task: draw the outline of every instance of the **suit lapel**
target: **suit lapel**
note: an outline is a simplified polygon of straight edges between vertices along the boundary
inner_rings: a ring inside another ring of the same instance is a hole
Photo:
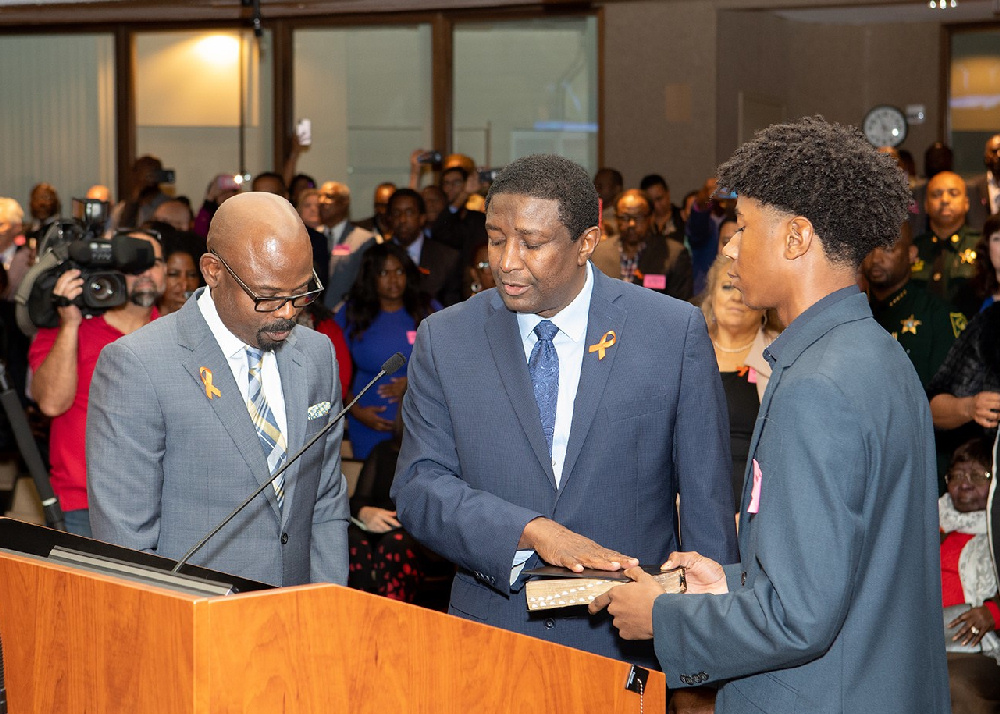
[[[621,293],[621,283],[595,270],[593,293],[591,298],[580,379],[574,404],[572,424],[561,479],[561,488],[565,485],[571,476],[575,464],[581,452],[602,400],[619,351],[613,347],[605,350],[603,360],[598,351],[590,352],[588,347],[599,344],[608,331],[614,331],[616,346],[622,338],[626,317],[625,311],[613,303]]]
[[[304,416],[307,410],[307,393],[308,376],[302,362],[302,355],[296,343],[296,338],[293,331],[282,348],[276,351],[277,362],[285,405],[286,425],[286,442],[287,456],[291,457],[304,442],[306,423]],[[293,464],[284,475],[284,501],[283,518],[287,518],[290,512],[297,481],[298,464]]]
[[[201,397],[206,399],[259,485],[270,478],[264,453],[240,391],[233,376],[227,360],[203,318],[195,300],[187,302],[178,314],[179,344],[191,352],[182,360],[183,366],[199,386]],[[212,382],[221,394],[208,398],[207,386],[203,381],[201,372],[202,368],[210,369]],[[280,518],[280,513],[273,489],[268,488],[264,493],[276,515]]]
[[[750,537],[753,530],[753,520],[747,511],[751,500],[753,485],[753,472],[752,463],[756,456],[756,449],[759,442],[764,425],[767,420],[767,414],[774,390],[780,380],[783,367],[775,366],[761,401],[748,453],[749,457],[745,467],[741,502],[740,507],[740,520],[738,536],[738,545],[743,563],[752,562],[755,557],[755,548],[756,540]]]
[[[511,404],[531,447],[548,478],[554,491],[556,486],[547,443],[544,435],[524,354],[523,345],[515,314],[505,308],[499,295],[493,295],[493,313],[487,317],[484,327],[496,366]]]

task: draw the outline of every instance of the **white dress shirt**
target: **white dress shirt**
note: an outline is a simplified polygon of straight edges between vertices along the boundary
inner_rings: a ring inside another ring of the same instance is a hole
[[[410,258],[416,266],[420,266],[422,248],[424,244],[425,238],[424,234],[422,232],[410,245],[405,247],[406,250]]]
[[[544,319],[550,320],[559,329],[553,340],[559,360],[559,383],[551,458],[552,467],[557,487],[561,484],[563,468],[572,425],[574,406],[580,380],[594,279],[592,273],[593,267],[588,261],[585,284],[579,294],[560,312],[549,318],[543,318],[536,314],[516,314],[526,361],[538,339],[534,332],[535,326]],[[509,584],[514,584],[525,563],[534,551],[528,550],[519,550],[515,553]]]
[[[559,360],[559,384],[552,449],[552,466],[557,488],[561,482],[562,472],[572,424],[574,405],[582,368],[593,283],[592,266],[588,263],[585,285],[577,296],[562,310],[551,318],[543,318],[536,314],[517,314],[517,320],[527,362],[538,339],[534,332],[535,326],[544,319],[550,320],[559,330],[553,339]]]
[[[198,307],[227,360],[233,376],[245,403],[249,400],[249,368],[246,348],[249,346],[233,334],[222,321],[212,298],[210,288],[206,287],[197,300]],[[261,371],[261,386],[269,406],[276,420],[278,428],[287,439],[287,422],[281,382],[274,350],[264,350]]]

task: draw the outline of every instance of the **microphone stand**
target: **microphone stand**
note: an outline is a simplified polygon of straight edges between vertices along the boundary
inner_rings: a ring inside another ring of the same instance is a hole
[[[380,370],[370,382],[359,392],[357,396],[330,421],[308,442],[278,470],[235,509],[219,524],[184,555],[170,571],[177,574],[182,567],[196,553],[217,533],[244,509],[282,474],[304,453],[342,419],[345,415],[370,388],[384,376],[396,372],[402,365],[405,360],[401,353],[397,352],[385,362]]]

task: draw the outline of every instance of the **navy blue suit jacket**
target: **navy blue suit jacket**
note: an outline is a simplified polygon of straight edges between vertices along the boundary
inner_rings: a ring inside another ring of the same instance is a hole
[[[516,319],[492,289],[422,321],[408,369],[409,383],[403,406],[406,428],[392,493],[402,524],[420,541],[460,566],[451,594],[450,613],[619,659],[656,664],[650,643],[627,643],[619,638],[606,613],[590,618],[582,608],[529,617],[521,580],[510,586],[511,565],[525,524],[539,516],[549,517],[605,546],[638,558],[642,564],[661,564],[675,548],[696,549],[724,562],[736,561],[727,408],[702,313],[690,305],[595,272],[585,345],[596,345],[610,329],[617,337],[602,359],[586,348],[560,487],[556,487]],[[679,534],[675,502],[680,492]]]
[[[726,567],[728,595],[664,595],[655,600],[653,616],[656,651],[670,687],[724,680],[716,706],[717,713],[917,712],[943,714],[950,711],[943,634],[934,440],[927,398],[903,348],[873,320],[866,296],[849,287],[828,296],[801,315],[766,351],[773,368],[752,438],[741,513],[740,544],[742,564]],[[748,513],[753,489],[753,459],[761,471],[757,513]]]

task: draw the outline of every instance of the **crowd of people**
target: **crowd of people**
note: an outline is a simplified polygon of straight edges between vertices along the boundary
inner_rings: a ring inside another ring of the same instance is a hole
[[[733,270],[733,254],[748,245],[748,213],[713,176],[674,203],[667,179],[653,172],[630,187],[616,168],[601,167],[587,184],[600,200],[594,216],[573,206],[557,213],[577,243],[571,258],[545,258],[546,210],[574,187],[546,184],[545,171],[572,183],[580,176],[560,164],[524,165],[519,179],[500,174],[491,188],[468,157],[415,150],[408,185],[378,184],[369,217],[354,221],[348,185],[286,171],[259,173],[244,190],[221,175],[212,179],[200,204],[169,195],[162,161],[149,155],[135,161],[126,197],[112,206],[107,188],[95,185],[86,196],[109,206],[102,232],[135,236],[153,245],[154,264],[126,277],[128,300],[102,314],[85,317],[76,301],[84,287],[79,269],[63,272],[52,287],[60,324],[26,335],[14,325],[14,299],[42,240],[64,213],[56,188],[43,182],[33,187],[27,217],[14,199],[0,197],[0,246],[4,361],[27,409],[48,419],[48,466],[71,532],[119,536],[109,522],[119,517],[145,535],[152,526],[136,519],[157,509],[133,496],[91,512],[90,495],[111,493],[107,477],[88,485],[87,457],[106,453],[88,441],[88,409],[109,426],[120,416],[91,404],[91,384],[103,349],[162,317],[199,308],[216,337],[236,319],[225,305],[205,305],[215,286],[230,279],[253,301],[253,315],[276,315],[255,333],[265,355],[249,365],[250,403],[256,379],[286,366],[269,363],[267,334],[280,344],[297,324],[320,333],[335,356],[342,404],[348,404],[395,352],[415,360],[409,371],[381,382],[350,407],[343,439],[363,468],[349,505],[349,575],[333,565],[322,572],[360,589],[411,602],[418,598],[423,571],[438,552],[457,568],[451,611],[520,631],[550,630],[549,620],[526,623],[517,601],[496,594],[508,577],[514,593],[534,559],[556,562],[578,529],[612,551],[587,555],[597,563],[663,560],[672,550],[697,550],[723,565],[738,564],[735,535],[748,513],[746,485],[759,483],[759,425],[786,322],[800,314],[748,299]],[[856,261],[853,286],[865,293],[872,316],[908,357],[933,423],[941,540],[941,580],[954,712],[1000,711],[1000,594],[987,540],[987,498],[994,479],[993,446],[1000,414],[1000,133],[986,142],[984,175],[965,179],[952,170],[949,149],[938,143],[928,149],[920,178],[908,153],[885,148],[907,175],[908,212],[894,236],[879,236]],[[312,276],[299,280],[304,267],[272,265],[276,283],[241,276],[268,275],[262,263],[275,247],[249,237],[243,245],[233,222],[248,219],[246,195],[275,194],[281,204],[254,204],[278,225],[299,225],[282,212],[287,200],[302,222],[302,242],[287,250],[305,255]],[[530,368],[575,349],[601,350],[597,368],[585,363],[560,384],[550,425],[537,385],[491,366],[501,356],[498,340],[511,338]],[[512,456],[502,435],[537,403],[546,439],[525,441],[524,452],[542,454],[554,491],[516,480],[497,488],[490,469]],[[593,340],[572,322],[573,300],[539,290],[545,278],[558,273],[589,299],[607,301],[607,328]],[[595,646],[585,621],[564,624],[563,643],[654,665],[654,649],[616,639]],[[645,495],[639,501],[616,504],[620,491],[590,474],[604,460]],[[294,581],[274,563],[250,575],[283,585]],[[222,381],[210,371],[195,377],[209,402]],[[769,205],[769,194],[730,166],[729,175]],[[294,428],[265,384],[262,390],[280,413],[274,424],[284,435]],[[617,401],[586,406],[609,379]],[[645,407],[654,393],[676,406],[676,414]],[[323,504],[331,476],[325,468],[312,505]],[[135,368],[124,346],[114,353],[118,369]],[[597,415],[602,422],[584,441],[577,430]],[[245,381],[249,372],[242,352],[230,366]],[[839,277],[854,259],[828,255]],[[618,361],[614,372],[599,371],[606,351]],[[711,445],[728,424],[727,453]],[[183,532],[212,525],[200,516],[183,525]],[[333,520],[348,522],[347,510],[329,505]],[[512,395],[514,407],[493,403],[498,392]],[[497,310],[520,315],[501,326]],[[98,389],[114,392],[105,369]],[[650,456],[649,440],[660,440],[662,453]],[[280,510],[284,496],[278,484],[272,497]],[[506,563],[508,545],[522,555]],[[524,323],[523,312],[545,318]],[[541,327],[555,320],[551,338]]]

